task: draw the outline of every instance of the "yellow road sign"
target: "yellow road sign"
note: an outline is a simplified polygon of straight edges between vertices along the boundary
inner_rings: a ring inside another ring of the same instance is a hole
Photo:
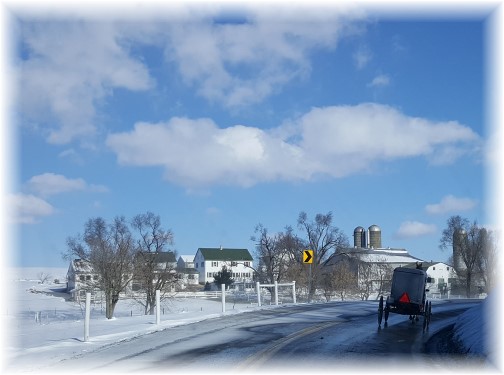
[[[308,264],[314,263],[313,262],[313,250],[304,250],[303,253],[303,263]]]

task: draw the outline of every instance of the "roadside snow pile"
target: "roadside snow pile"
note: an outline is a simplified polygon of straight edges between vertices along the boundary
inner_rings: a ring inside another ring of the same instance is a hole
[[[485,342],[486,324],[483,319],[486,302],[486,299],[485,301],[470,309],[458,317],[454,326],[454,337],[464,348],[467,353],[478,355],[487,355],[487,350]]]
[[[492,322],[490,311],[494,303],[496,293],[494,293],[489,296],[481,303],[462,314],[458,317],[454,326],[454,337],[463,348],[466,353],[469,354],[488,357],[492,355],[493,346],[491,345],[492,341],[490,339],[491,334],[488,322]]]

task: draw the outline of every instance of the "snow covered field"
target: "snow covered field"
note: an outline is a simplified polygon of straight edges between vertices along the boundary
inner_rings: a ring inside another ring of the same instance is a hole
[[[58,294],[58,289],[63,289],[65,284],[52,284],[53,279],[65,280],[66,269],[12,269],[8,275],[10,282],[10,303],[1,306],[0,315],[2,320],[3,340],[2,373],[23,372],[40,373],[49,364],[116,342],[170,327],[216,317],[222,315],[222,305],[220,300],[197,298],[176,298],[161,305],[164,310],[160,325],[155,324],[155,316],[144,316],[140,304],[129,300],[120,300],[117,305],[114,319],[108,321],[104,315],[104,308],[97,303],[92,307],[89,342],[84,342],[84,307],[78,303],[66,301],[64,293]],[[489,307],[490,297],[484,303],[460,316],[455,326],[455,335],[462,343],[469,353],[479,354],[484,352],[495,364],[501,364],[500,353],[494,352],[495,342],[488,346],[483,337],[483,333],[488,327],[482,325],[484,315],[494,310],[495,306]],[[235,304],[231,301],[226,304],[226,314],[244,313],[258,308],[255,302]],[[37,276],[41,271],[52,274],[49,284],[38,284]],[[274,306],[267,306],[261,308],[274,308]],[[51,296],[48,292],[57,294]]]
[[[64,288],[66,284],[53,284],[53,279],[65,280],[66,269],[45,269],[27,268],[9,270],[8,278],[13,286],[10,290],[10,303],[0,307],[0,313],[4,335],[3,366],[8,372],[27,371],[36,372],[49,364],[68,358],[98,347],[181,324],[186,324],[222,315],[222,304],[220,300],[177,297],[162,304],[161,325],[156,325],[156,317],[143,315],[143,309],[136,301],[120,299],[114,313],[115,319],[107,320],[104,313],[105,306],[98,304],[92,305],[89,342],[84,342],[84,304],[66,301],[64,293],[58,294],[53,292]],[[257,304],[244,302],[236,304],[232,301],[226,301],[226,314],[242,313],[257,308]],[[52,275],[49,284],[39,284],[37,276],[42,271]]]

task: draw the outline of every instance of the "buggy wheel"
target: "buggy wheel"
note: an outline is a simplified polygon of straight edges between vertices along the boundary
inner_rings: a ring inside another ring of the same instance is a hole
[[[381,296],[379,301],[378,312],[378,323],[380,327],[381,325],[383,314],[383,296]]]

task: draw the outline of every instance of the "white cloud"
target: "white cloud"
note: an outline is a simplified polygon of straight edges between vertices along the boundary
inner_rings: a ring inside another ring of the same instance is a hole
[[[367,65],[372,58],[372,54],[371,53],[367,47],[362,46],[353,54],[353,58],[355,62],[356,68],[360,70],[367,66]]]
[[[425,208],[426,212],[430,214],[447,214],[445,213],[464,211],[470,210],[476,206],[477,202],[469,198],[458,198],[452,195],[448,195],[443,197],[440,203],[432,204],[428,204]]]
[[[363,13],[354,9],[313,7],[291,8],[276,12],[270,6],[266,11],[260,7],[249,7],[242,23],[218,22],[219,7],[208,7],[203,10],[181,7],[176,14],[163,19],[145,19],[141,17],[132,22],[110,21],[100,19],[68,17],[68,21],[21,21],[19,29],[21,56],[18,62],[19,93],[18,100],[20,113],[30,122],[40,127],[48,142],[55,144],[67,144],[75,140],[87,140],[100,131],[97,124],[98,109],[117,87],[133,91],[149,90],[156,85],[136,48],[148,45],[163,51],[166,59],[164,68],[171,71],[175,68],[185,84],[195,89],[197,94],[210,101],[231,109],[257,103],[279,91],[290,81],[305,78],[311,71],[310,55],[315,49],[334,49],[338,41],[346,35],[363,32],[354,21],[363,19]]]
[[[479,137],[471,129],[456,122],[433,122],[425,119],[409,117],[388,106],[368,103],[355,106],[337,106],[313,109],[304,115],[267,131],[252,126],[238,125],[222,129],[210,119],[171,118],[167,123],[137,123],[132,131],[108,135],[107,144],[117,155],[119,164],[139,166],[161,166],[165,168],[165,176],[169,181],[191,188],[199,188],[217,184],[224,185],[250,186],[262,182],[311,180],[321,175],[337,178],[367,171],[379,162],[415,157],[425,157],[436,161],[436,152],[447,147],[456,148],[462,153],[472,144],[479,142]]]
[[[121,37],[118,30],[112,23],[96,22],[74,22],[47,22],[23,23],[21,30],[22,42],[26,55],[19,63],[19,104],[23,114],[36,123],[40,121],[56,124],[47,129],[47,141],[56,144],[64,144],[76,139],[95,134],[97,129],[95,122],[96,111],[95,107],[98,102],[112,93],[113,88],[124,88],[130,90],[145,90],[154,85],[146,68],[143,64],[129,56],[127,49],[120,42]]]
[[[407,238],[428,235],[435,233],[437,229],[435,225],[431,224],[426,224],[421,222],[415,221],[404,221],[400,226],[396,234],[397,238]]]
[[[120,164],[142,166],[165,166],[165,177],[171,181],[192,188],[216,184],[250,186],[260,182],[282,179],[301,178],[296,175],[297,167],[293,169],[288,166],[297,162],[302,165],[298,152],[298,148],[270,135],[261,129],[238,125],[221,130],[211,119],[202,119],[172,118],[169,122],[155,124],[137,123],[132,132],[113,134],[108,137],[107,144],[117,155]]]
[[[182,25],[177,23],[168,25],[167,35],[169,42],[166,51],[167,60],[175,63],[185,82],[196,88],[199,95],[211,101],[218,102],[227,107],[240,107],[260,102],[280,89],[291,80],[304,78],[310,72],[311,66],[309,56],[314,49],[333,49],[344,35],[361,31],[350,25],[350,19],[358,19],[361,15],[306,8],[303,13],[283,11],[279,13],[257,11],[247,14],[246,22],[237,24],[215,23],[210,17]]]
[[[423,156],[428,157],[430,162],[437,160],[435,156],[438,151],[447,147],[455,147],[465,152],[467,147],[471,146],[479,141],[479,136],[469,128],[453,121],[445,122],[435,122],[425,119],[406,116],[397,110],[388,106],[370,103],[353,106],[337,106],[321,108],[315,108],[298,120],[302,137],[301,148],[310,152],[310,157],[315,159],[319,164],[321,168],[320,172],[328,174],[334,177],[339,177],[360,172],[369,168],[378,161],[382,161]]]
[[[36,223],[39,217],[48,216],[54,214],[56,211],[53,206],[44,200],[33,195],[17,193],[19,194],[7,194],[8,216],[13,223],[30,224]]]
[[[45,197],[57,194],[73,191],[85,191],[104,192],[108,190],[105,186],[88,184],[81,178],[70,179],[62,175],[51,173],[44,173],[44,174],[33,176],[27,183],[29,189],[41,196]]]
[[[390,78],[388,75],[382,74],[377,76],[366,86],[371,87],[384,87],[389,85],[390,83]]]

